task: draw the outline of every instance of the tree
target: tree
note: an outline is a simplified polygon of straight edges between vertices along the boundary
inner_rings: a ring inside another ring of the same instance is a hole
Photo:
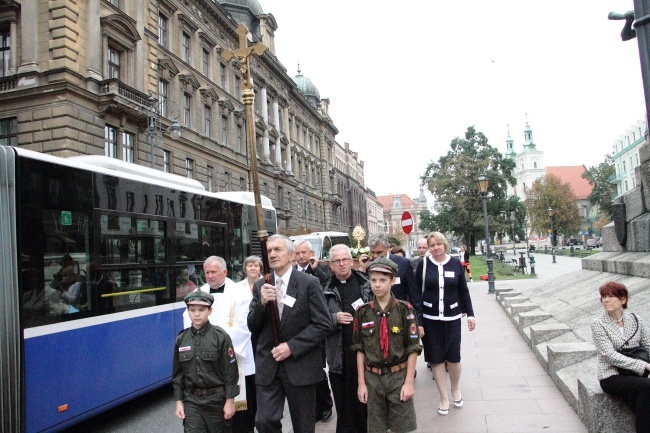
[[[419,215],[427,230],[453,233],[462,236],[465,242],[473,249],[475,244],[475,239],[484,237],[484,221],[482,209],[482,200],[476,184],[479,175],[484,174],[489,181],[487,206],[489,224],[491,228],[501,219],[500,211],[505,209],[507,184],[517,184],[513,174],[515,163],[510,159],[505,159],[497,149],[489,145],[487,137],[481,132],[477,132],[473,126],[469,126],[463,138],[457,137],[450,142],[450,150],[436,162],[430,162],[421,178],[422,182],[434,196],[434,213],[423,212]]]
[[[594,205],[598,205],[600,209],[601,214],[611,221],[613,213],[612,195],[616,193],[616,186],[610,182],[609,178],[615,174],[614,162],[611,155],[606,155],[605,160],[598,165],[587,169],[582,175],[589,183],[592,187],[592,191],[588,197],[589,201]]]
[[[559,177],[548,173],[547,175],[534,181],[530,188],[526,188],[526,198],[525,203],[531,223],[531,227],[534,231],[546,233],[551,227],[551,218],[548,212],[549,207],[553,210],[555,216],[553,236],[555,240],[557,233],[561,233],[565,234],[575,232],[580,226],[580,219],[577,204],[577,199],[569,183],[563,183]]]

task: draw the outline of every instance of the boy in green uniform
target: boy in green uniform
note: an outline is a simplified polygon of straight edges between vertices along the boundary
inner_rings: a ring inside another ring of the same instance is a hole
[[[180,332],[176,339],[173,362],[172,382],[176,406],[175,415],[183,421],[185,433],[230,433],[231,419],[235,413],[234,397],[239,394],[238,379],[238,369],[231,339],[227,333],[221,328],[210,324],[208,318],[212,312],[213,296],[205,292],[198,290],[187,295],[184,300],[187,306],[192,326]]]
[[[352,350],[357,351],[358,397],[361,402],[368,404],[368,433],[384,433],[389,429],[394,433],[403,433],[416,430],[417,426],[413,400],[414,389],[413,385],[417,356],[422,350],[419,340],[418,330],[415,312],[411,304],[396,299],[391,291],[398,268],[394,261],[381,257],[373,261],[368,269],[374,299],[358,308],[354,322]]]

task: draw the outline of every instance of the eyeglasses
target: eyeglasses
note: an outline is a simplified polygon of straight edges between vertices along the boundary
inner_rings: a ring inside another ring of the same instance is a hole
[[[331,260],[330,262],[335,264],[340,265],[350,262],[352,260],[349,258],[342,258],[344,259]]]

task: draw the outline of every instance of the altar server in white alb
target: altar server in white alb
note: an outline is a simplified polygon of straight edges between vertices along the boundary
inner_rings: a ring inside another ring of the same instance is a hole
[[[210,256],[204,262],[203,269],[207,283],[199,288],[203,291],[209,293],[214,297],[213,312],[209,319],[211,324],[221,327],[226,331],[232,340],[239,369],[239,381],[240,393],[235,399],[237,411],[233,419],[232,431],[245,433],[253,432],[255,412],[247,405],[245,376],[255,376],[255,365],[251,340],[251,334],[248,328],[247,322],[250,300],[250,295],[244,291],[233,281],[227,277],[227,265],[223,258],[216,256]],[[185,328],[192,326],[186,309],[183,315],[184,324]]]

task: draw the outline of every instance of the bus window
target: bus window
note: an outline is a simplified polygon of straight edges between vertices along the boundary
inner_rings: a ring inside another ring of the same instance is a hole
[[[85,309],[88,303],[87,292],[83,290],[87,276],[86,267],[89,261],[89,248],[90,242],[88,217],[84,212],[63,211],[56,209],[43,209],[42,214],[42,223],[44,239],[40,245],[32,245],[33,250],[41,249],[42,259],[31,265],[39,264],[23,270],[24,274],[23,285],[23,318],[25,327],[39,326],[68,319],[67,315],[72,315]]]
[[[198,224],[192,223],[176,222],[176,229],[174,232],[174,238],[176,261],[199,261],[202,259],[201,254],[201,250],[199,242],[199,235]]]
[[[140,263],[162,263],[166,262],[165,237],[166,222],[162,221],[157,221],[145,219],[139,219],[122,216],[119,217],[119,225],[116,229],[109,225],[109,215],[100,215],[101,237],[101,264]]]

